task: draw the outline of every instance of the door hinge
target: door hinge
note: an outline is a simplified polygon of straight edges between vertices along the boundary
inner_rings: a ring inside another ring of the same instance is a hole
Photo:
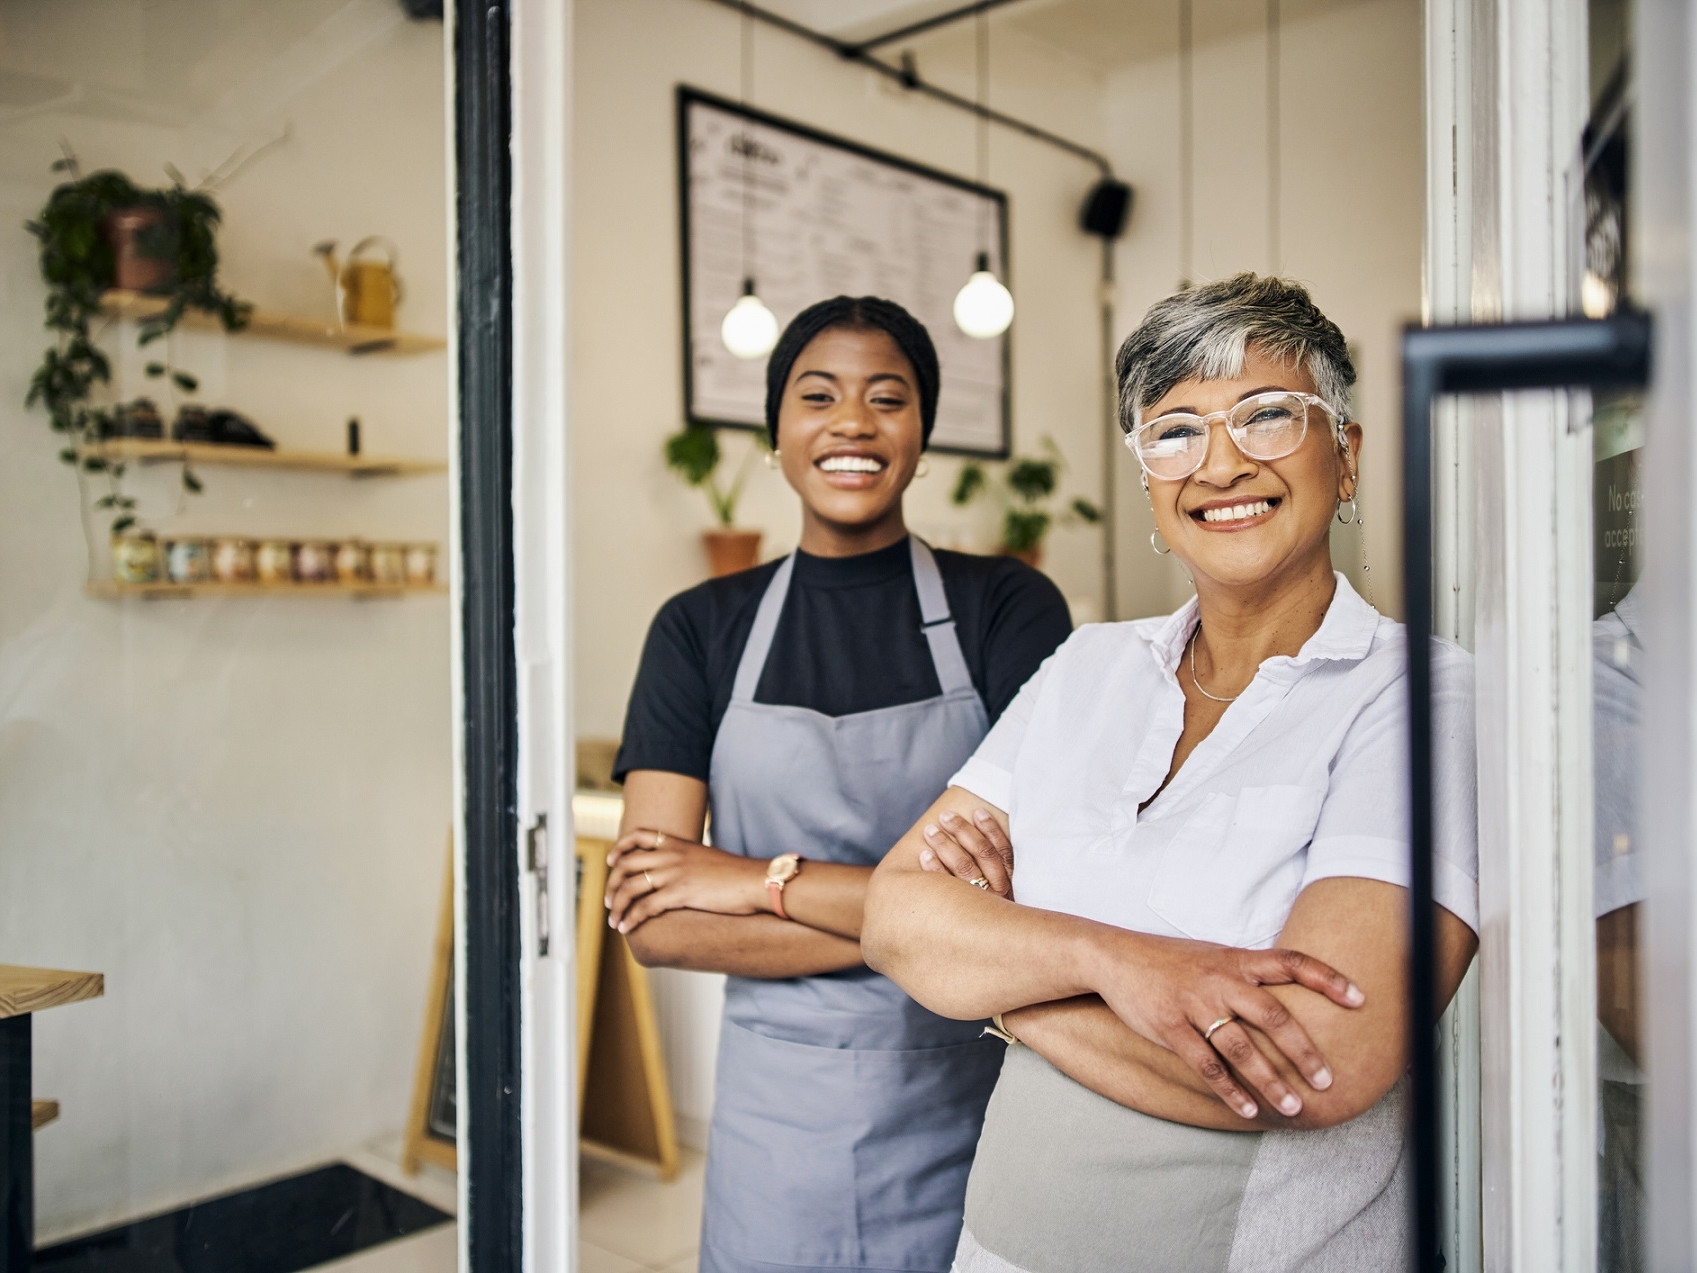
[[[549,955],[550,939],[549,873],[547,826],[546,813],[539,813],[526,833],[528,869],[536,876],[536,917],[537,954],[540,959]]]

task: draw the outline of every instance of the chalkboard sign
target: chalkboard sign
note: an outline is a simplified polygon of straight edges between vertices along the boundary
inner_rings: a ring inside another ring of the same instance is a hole
[[[1009,335],[979,341],[962,333],[952,318],[953,299],[985,251],[997,276],[1007,282],[1007,199],[998,191],[681,86],[678,95],[686,418],[695,423],[764,428],[765,360],[739,360],[723,345],[719,326],[750,275],[781,326],[815,301],[841,294],[883,296],[903,305],[926,325],[937,347],[943,378],[932,450],[1004,458],[1009,452]]]

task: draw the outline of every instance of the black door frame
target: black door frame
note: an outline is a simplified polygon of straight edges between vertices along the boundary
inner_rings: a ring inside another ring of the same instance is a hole
[[[464,797],[464,1127],[459,1163],[467,1176],[465,1216],[470,1268],[477,1273],[505,1273],[521,1269],[523,1208],[520,1064],[520,938],[517,785],[518,756],[513,505],[510,0],[454,0],[453,16],[458,385]]]
[[[1440,1238],[1439,1060],[1435,1048],[1424,1044],[1438,1019],[1433,860],[1435,822],[1431,696],[1434,601],[1432,406],[1443,396],[1567,388],[1642,387],[1649,382],[1653,328],[1648,314],[1627,310],[1605,319],[1582,318],[1405,329],[1402,341],[1404,502],[1404,600],[1408,639],[1410,840],[1411,856],[1408,1036],[1411,1041],[1413,1182],[1411,1197],[1414,1235],[1409,1254],[1413,1273],[1432,1273],[1445,1267]]]

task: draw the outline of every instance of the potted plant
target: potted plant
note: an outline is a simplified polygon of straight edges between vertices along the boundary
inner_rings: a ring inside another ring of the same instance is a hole
[[[1050,509],[1065,465],[1059,448],[1050,437],[1043,438],[1041,457],[1013,457],[1001,469],[1001,481],[993,489],[984,465],[974,462],[963,465],[951,496],[955,505],[964,506],[988,490],[993,490],[1004,506],[997,552],[1017,558],[1036,568],[1041,566],[1043,541],[1053,525],[1098,524],[1102,516],[1097,506],[1082,497],[1074,497],[1058,515]]]
[[[730,482],[724,485],[717,474],[723,455],[715,427],[694,423],[665,439],[664,450],[667,466],[689,486],[701,489],[707,497],[718,526],[701,533],[713,578],[753,567],[757,563],[761,532],[734,527],[736,508],[754,460],[763,447],[751,444]]]
[[[113,513],[113,535],[134,526],[135,501],[122,491],[123,465],[100,454],[99,442],[114,434],[121,410],[92,402],[94,387],[110,382],[110,362],[94,343],[92,325],[100,317],[103,294],[114,287],[145,291],[165,299],[163,309],[138,321],[138,342],[146,346],[171,332],[189,308],[216,315],[227,331],[243,327],[252,308],[219,287],[216,232],[222,213],[207,187],[190,188],[174,169],[167,169],[172,185],[159,189],[142,188],[116,169],[83,174],[74,154],[67,152],[52,168],[67,176],[27,228],[39,243],[40,270],[46,286],[45,325],[54,338],[31,379],[25,405],[45,408],[52,429],[64,439],[59,458],[87,474],[104,476],[108,490],[94,504]],[[198,381],[167,359],[148,362],[146,374],[162,380],[172,392],[194,393]],[[181,477],[186,490],[199,491],[200,482],[186,463]]]

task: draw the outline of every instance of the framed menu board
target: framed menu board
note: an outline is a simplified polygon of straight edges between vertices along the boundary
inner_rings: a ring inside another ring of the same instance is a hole
[[[982,341],[963,334],[952,319],[953,299],[985,251],[998,278],[1007,281],[1007,198],[1002,192],[681,86],[677,93],[686,418],[692,423],[764,428],[765,361],[732,356],[720,338],[720,324],[750,274],[781,327],[811,303],[841,294],[882,296],[903,305],[926,325],[937,348],[942,376],[932,450],[1005,459],[1010,444],[1009,334]]]

